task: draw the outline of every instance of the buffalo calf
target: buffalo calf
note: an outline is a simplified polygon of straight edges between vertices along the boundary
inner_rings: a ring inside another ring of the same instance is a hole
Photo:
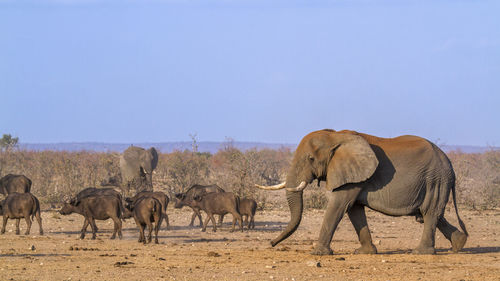
[[[239,210],[242,217],[244,217],[244,224],[248,227],[246,228],[251,229],[255,228],[254,217],[257,208],[257,204],[255,200],[247,198],[241,198],[240,201]]]
[[[122,238],[122,225],[121,221],[123,208],[122,203],[116,196],[110,195],[104,195],[100,196],[96,195],[92,195],[81,199],[77,202],[65,203],[59,212],[63,215],[68,215],[73,213],[77,213],[85,217],[80,238],[84,239],[87,227],[90,223],[92,230],[92,239],[96,238],[97,227],[94,220],[106,220],[110,218],[114,221],[114,231],[110,239],[115,239],[117,231],[120,239]]]
[[[20,231],[19,226],[21,218],[25,218],[27,224],[27,228],[25,234],[26,236],[30,233],[33,217],[36,217],[39,227],[39,231],[40,235],[43,235],[42,223],[42,219],[40,215],[40,205],[39,201],[35,196],[30,193],[18,193],[14,192],[9,194],[4,201],[0,203],[0,215],[3,215],[3,224],[1,234],[4,234],[7,222],[9,218],[16,219],[16,234],[19,235]]]
[[[221,193],[211,192],[213,193],[208,193],[201,196],[198,195],[194,196],[193,205],[199,208],[207,213],[207,217],[203,225],[202,231],[206,231],[206,227],[209,220],[212,220],[213,226],[213,231],[216,232],[216,224],[214,214],[223,215],[229,213],[233,214],[232,233],[235,228],[236,219],[237,221],[238,219],[241,231],[243,231],[243,227],[242,218],[239,212],[239,197],[234,194],[230,192],[225,192]]]
[[[144,230],[147,225],[149,232],[147,243],[150,243],[152,239],[153,221],[155,224],[154,228],[155,232],[155,243],[158,244],[158,233],[162,219],[163,210],[162,209],[162,205],[160,201],[153,197],[143,197],[136,200],[133,205],[129,203],[127,207],[132,213],[135,221],[139,229],[140,233],[138,242],[142,242],[146,245],[146,238],[145,240]]]

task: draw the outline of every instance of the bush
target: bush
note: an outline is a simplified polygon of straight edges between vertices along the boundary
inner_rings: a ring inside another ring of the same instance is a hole
[[[453,164],[456,176],[456,181],[457,199],[459,202],[475,209],[479,209],[500,207],[500,151],[491,150],[484,153],[468,154],[455,151],[448,154],[449,157]]]
[[[283,193],[265,191],[255,188],[254,183],[269,185],[276,184],[284,180],[293,155],[288,149],[274,150],[251,150],[243,152],[228,144],[215,154],[185,151],[159,154],[159,162],[153,177],[153,184],[156,190],[161,190],[171,194],[183,191],[195,184],[217,184],[227,191],[231,191],[242,197],[248,197],[256,200],[260,209],[287,206]],[[33,182],[32,191],[43,203],[56,203],[86,187],[99,186],[102,181],[119,174],[119,153],[80,152],[22,151],[9,150],[0,152],[0,177],[10,173],[27,175]],[[500,151],[492,151],[479,154],[467,154],[459,152],[452,152],[448,154],[455,170],[457,196],[458,202],[477,209],[500,207]],[[326,201],[323,187],[318,188],[313,182],[313,186],[306,188],[304,196],[305,208],[324,208]]]

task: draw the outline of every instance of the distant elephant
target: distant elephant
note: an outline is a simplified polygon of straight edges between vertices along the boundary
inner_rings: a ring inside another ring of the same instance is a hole
[[[152,178],[152,174],[158,163],[158,155],[156,149],[153,147],[147,150],[139,147],[131,146],[124,151],[124,152],[120,157],[120,168],[122,179],[122,185],[129,190],[134,189],[138,192],[143,191],[153,191]]]
[[[413,216],[423,218],[424,228],[420,243],[413,253],[420,254],[435,254],[435,231],[437,227],[451,243],[453,251],[457,252],[463,248],[468,236],[465,226],[458,214],[455,191],[455,175],[451,164],[444,152],[428,140],[414,136],[402,136],[394,138],[382,138],[346,130],[338,132],[328,129],[308,133],[301,141],[297,148],[285,182],[274,186],[257,186],[264,189],[277,189],[286,188],[286,194],[292,218],[285,230],[275,239],[270,242],[274,246],[291,235],[300,224],[303,208],[303,189],[315,179],[326,182],[328,202],[319,236],[319,241],[311,254],[318,255],[329,255],[333,253],[330,246],[335,231],[346,211],[358,235],[361,246],[355,253],[373,254],[378,251],[373,244],[365,213],[365,207],[392,216]],[[456,214],[463,233],[449,223],[444,217],[445,207],[448,200],[451,191]]]
[[[23,175],[19,175],[9,174],[0,179],[0,193],[6,195],[10,194],[14,192],[21,193],[29,193],[31,189],[32,181],[27,177]]]

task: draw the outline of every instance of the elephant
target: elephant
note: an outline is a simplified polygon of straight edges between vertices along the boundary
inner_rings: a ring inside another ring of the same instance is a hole
[[[330,245],[335,231],[346,211],[357,234],[361,246],[354,253],[367,254],[376,254],[377,250],[372,240],[365,213],[365,207],[390,216],[415,216],[418,220],[423,219],[424,229],[418,246],[413,250],[413,254],[435,254],[435,232],[437,227],[451,243],[453,252],[461,250],[465,245],[468,235],[465,225],[459,216],[456,202],[455,175],[450,161],[443,151],[430,141],[420,137],[408,135],[391,138],[383,138],[348,130],[338,131],[325,129],[309,133],[303,138],[297,148],[287,175],[285,182],[272,186],[256,186],[263,189],[274,190],[285,188],[291,216],[290,221],[281,234],[270,243],[273,247],[294,233],[301,221],[303,209],[303,191],[307,185],[317,180],[318,185],[324,180],[328,199],[318,241],[310,254],[317,255],[333,255]],[[451,190],[455,210],[462,232],[445,220],[444,213]]]
[[[147,150],[140,147],[131,146],[124,151],[120,158],[119,162],[122,179],[122,186],[127,188],[128,193],[134,188],[137,192],[144,191],[153,191],[152,178],[152,174],[158,163],[158,154],[154,146]]]

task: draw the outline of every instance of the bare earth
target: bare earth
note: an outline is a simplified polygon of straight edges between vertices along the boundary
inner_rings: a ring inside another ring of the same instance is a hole
[[[285,226],[289,218],[287,209],[272,211],[257,211],[255,230],[230,233],[231,214],[226,216],[224,226],[215,233],[210,228],[203,234],[198,227],[187,227],[191,213],[188,209],[175,210],[168,207],[172,230],[160,230],[160,245],[137,243],[138,231],[132,219],[124,223],[124,240],[109,240],[113,226],[111,220],[98,222],[99,231],[97,240],[90,240],[90,232],[84,241],[77,238],[84,218],[78,215],[62,216],[53,211],[43,211],[44,236],[38,236],[38,224],[34,222],[30,236],[15,236],[14,221],[9,221],[6,234],[0,236],[0,280],[7,280],[402,280],[500,280],[500,209],[480,212],[461,210],[461,214],[471,234],[464,250],[458,254],[451,253],[449,243],[441,233],[437,234],[436,246],[439,252],[435,255],[413,255],[408,252],[417,246],[423,227],[412,218],[406,217],[395,218],[368,211],[368,220],[379,255],[353,255],[353,251],[359,246],[356,235],[346,215],[336,233],[332,245],[335,255],[318,257],[309,254],[317,237],[324,211],[307,210],[300,226],[296,233],[275,248],[270,247],[269,243]],[[446,217],[457,227],[455,215],[447,209]],[[25,224],[22,220],[20,233],[24,233]]]

